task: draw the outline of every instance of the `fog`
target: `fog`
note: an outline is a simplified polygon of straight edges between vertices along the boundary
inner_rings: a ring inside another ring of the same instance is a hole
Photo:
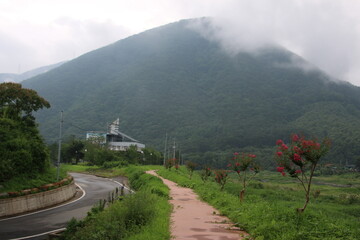
[[[315,65],[335,78],[349,81],[360,86],[360,73],[359,69],[360,57],[360,16],[356,13],[360,11],[360,4],[352,1],[295,1],[277,0],[275,1],[229,1],[229,5],[224,5],[214,12],[211,19],[212,28],[217,30],[204,32],[207,37],[220,41],[221,45],[229,52],[236,53],[243,51],[253,52],[270,44],[280,45],[286,48],[309,61],[310,65],[301,66],[307,68]]]
[[[211,17],[211,30],[202,28],[201,33],[211,40],[220,42],[224,49],[232,55],[242,51],[256,52],[260,48],[272,44],[280,45],[299,55],[335,78],[346,80],[360,87],[360,13],[360,2],[347,0],[227,0],[218,1],[214,0],[180,1],[171,0],[137,1],[128,2],[111,0],[95,1],[76,0],[51,1],[41,0],[33,1],[19,0],[5,1],[0,1],[0,72],[23,72],[33,68],[75,58],[85,53],[136,33],[158,26],[183,19],[190,18]]]

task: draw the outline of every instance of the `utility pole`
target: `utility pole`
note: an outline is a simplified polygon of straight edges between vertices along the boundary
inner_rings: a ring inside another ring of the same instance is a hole
[[[175,139],[174,137],[173,151],[173,159],[177,158],[176,157],[175,154],[176,150]]]
[[[60,129],[59,136],[59,142],[58,151],[57,168],[57,181],[59,181],[59,173],[60,163],[61,153],[61,149],[62,133],[63,117],[63,111],[61,111]]]
[[[163,165],[164,167],[166,162],[167,148],[167,133],[166,131],[165,143],[164,154]]]

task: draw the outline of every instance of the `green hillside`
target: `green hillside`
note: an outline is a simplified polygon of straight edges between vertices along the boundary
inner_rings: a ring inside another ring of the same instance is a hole
[[[58,134],[59,110],[64,110],[65,121],[64,126],[66,135],[73,134],[84,137],[84,130],[106,130],[106,124],[120,117],[120,129],[129,135],[162,151],[166,132],[179,143],[185,158],[212,163],[223,162],[234,151],[250,150],[259,154],[263,161],[272,161],[272,150],[276,140],[280,138],[287,139],[291,133],[296,132],[319,137],[329,136],[334,141],[334,146],[327,160],[332,162],[353,163],[360,155],[360,89],[347,83],[336,83],[319,70],[305,71],[300,68],[284,66],[289,65],[295,56],[302,64],[306,62],[285,49],[278,47],[264,49],[255,54],[243,53],[231,56],[224,52],[216,42],[209,41],[188,27],[192,20],[184,20],[147,31],[86,54],[53,70],[24,82],[24,86],[34,89],[51,103],[53,109],[41,111],[38,117],[41,131],[49,142],[56,141]]]

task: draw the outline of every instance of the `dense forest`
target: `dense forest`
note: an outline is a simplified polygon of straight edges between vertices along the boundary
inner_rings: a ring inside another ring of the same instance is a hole
[[[234,151],[255,153],[265,166],[272,166],[276,139],[288,139],[292,132],[318,138],[329,137],[332,141],[332,148],[325,161],[344,165],[354,163],[360,156],[360,89],[348,83],[334,80],[315,67],[305,70],[299,66],[309,65],[305,60],[281,47],[276,46],[265,48],[254,53],[244,52],[231,55],[225,52],[217,42],[208,40],[188,26],[195,20],[184,20],[141,33],[88,53],[46,73],[24,81],[24,86],[34,89],[51,103],[52,109],[40,111],[37,115],[40,125],[41,132],[50,144],[57,139],[60,109],[64,111],[64,123],[65,135],[74,135],[84,138],[86,130],[106,130],[107,125],[119,116],[121,131],[158,150],[163,150],[166,132],[171,142],[175,138],[184,159],[210,164],[216,166],[224,165]]]

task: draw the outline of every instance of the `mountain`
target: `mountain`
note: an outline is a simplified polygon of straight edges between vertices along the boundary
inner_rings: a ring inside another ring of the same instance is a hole
[[[23,86],[34,89],[52,104],[52,109],[42,111],[37,115],[41,131],[49,142],[56,141],[58,134],[60,110],[64,110],[64,130],[67,135],[85,136],[85,130],[106,130],[106,124],[120,117],[120,130],[148,145],[163,149],[166,132],[170,137],[172,143],[174,137],[185,158],[214,165],[224,164],[234,151],[250,151],[258,154],[264,165],[273,165],[273,156],[275,141],[280,138],[288,140],[291,133],[301,133],[306,136],[329,137],[333,140],[333,148],[326,161],[340,163],[353,163],[360,155],[360,128],[360,89],[348,83],[332,81],[330,77],[316,68],[311,70],[298,67],[308,64],[305,60],[285,49],[278,46],[268,47],[254,53],[227,54],[217,42],[208,40],[196,31],[189,27],[195,20],[184,20],[140,33],[83,55],[48,72],[25,81]],[[294,66],[294,58],[298,64]]]
[[[50,65],[37,68],[26,72],[21,74],[5,73],[0,73],[0,83],[5,82],[14,82],[18,83],[26,79],[32,78],[33,77],[51,70],[62,65],[65,61],[62,62]]]

